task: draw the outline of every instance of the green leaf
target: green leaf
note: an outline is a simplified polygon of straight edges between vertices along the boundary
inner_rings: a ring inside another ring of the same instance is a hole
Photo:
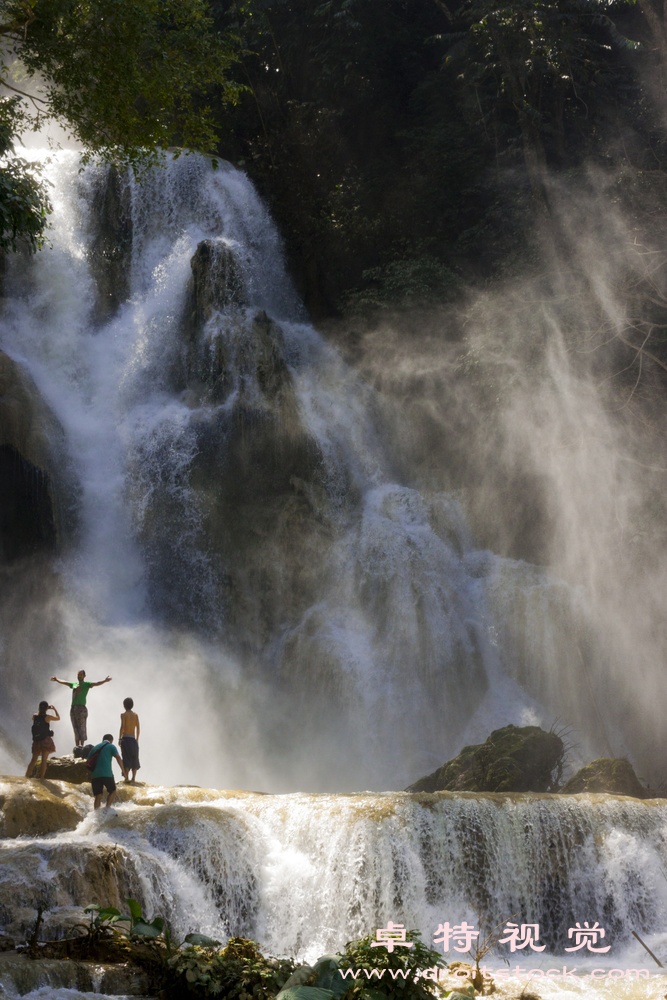
[[[162,931],[161,927],[156,926],[156,922],[150,923],[150,924],[143,921],[137,921],[133,923],[132,930],[132,935],[154,939],[159,937]]]
[[[142,920],[143,915],[141,906],[136,900],[129,898],[126,900],[133,922]]]
[[[197,933],[191,933],[185,936],[184,941],[189,944],[206,948],[211,948],[220,946],[221,942],[205,935]]]

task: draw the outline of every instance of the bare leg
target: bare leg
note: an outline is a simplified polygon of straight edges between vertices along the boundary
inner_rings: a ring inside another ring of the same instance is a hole
[[[135,768],[132,772],[132,776],[131,780],[133,784],[136,780],[136,770]]]
[[[101,794],[95,796],[94,803],[94,809],[96,810],[100,808],[101,804],[102,797],[102,793],[99,793]]]
[[[25,775],[27,779],[28,778],[32,777],[33,772],[36,765],[37,760],[42,752],[38,751],[38,752],[33,754]]]
[[[106,808],[109,808],[116,797],[116,792],[115,790],[111,792],[108,795],[106,803]]]
[[[47,761],[50,751],[42,752],[42,760],[40,770],[40,779],[44,779],[46,773]]]

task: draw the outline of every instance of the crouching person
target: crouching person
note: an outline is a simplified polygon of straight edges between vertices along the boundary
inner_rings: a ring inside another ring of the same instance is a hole
[[[106,808],[110,807],[116,796],[116,784],[114,779],[112,766],[114,758],[118,761],[123,777],[127,778],[127,773],[117,749],[113,742],[112,734],[105,734],[103,741],[92,748],[88,755],[88,766],[91,770],[92,791],[95,797],[93,806],[96,810],[100,807],[104,788],[108,791],[107,799],[105,804]]]

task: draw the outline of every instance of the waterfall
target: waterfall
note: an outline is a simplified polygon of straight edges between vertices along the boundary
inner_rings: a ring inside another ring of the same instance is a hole
[[[542,969],[563,952],[573,923],[599,920],[613,946],[613,965],[646,966],[629,933],[635,928],[660,949],[667,914],[666,805],[602,796],[360,794],[359,788],[401,789],[498,725],[560,722],[572,728],[581,760],[605,751],[612,727],[616,753],[642,745],[631,718],[606,713],[617,689],[600,685],[611,640],[600,632],[585,590],[538,567],[476,547],[460,497],[406,475],[393,449],[385,402],[307,322],[284,268],[279,236],[246,176],[192,155],[169,160],[141,182],[95,166],[80,173],[75,155],[57,154],[46,165],[55,208],[51,248],[9,263],[0,329],[0,379],[16,423],[0,408],[1,458],[11,473],[12,517],[24,516],[20,549],[3,553],[0,616],[3,770],[19,770],[31,713],[43,696],[57,704],[64,720],[54,726],[58,750],[70,749],[66,698],[47,681],[52,674],[114,680],[89,696],[91,738],[115,729],[124,697],[131,695],[142,721],[140,778],[170,786],[127,789],[115,815],[92,814],[83,792],[74,828],[53,835],[1,841],[0,918],[6,930],[24,934],[43,905],[47,935],[78,921],[92,893],[110,904],[137,897],[149,914],[167,913],[177,931],[254,937],[266,951],[310,959],[394,921],[420,930],[429,945],[440,923],[538,923],[548,950],[534,958]],[[249,788],[291,793],[269,795],[220,789]]]
[[[113,816],[89,813],[73,831],[42,839],[4,840],[0,903],[9,933],[25,931],[39,902],[46,906],[46,936],[80,918],[79,908],[103,892],[111,903],[130,895],[140,899],[147,913],[168,913],[179,935],[196,929],[224,940],[229,934],[256,938],[266,952],[316,958],[393,921],[422,931],[424,942],[431,945],[439,924],[465,921],[488,929],[503,921],[538,924],[547,953],[529,956],[540,964],[558,954],[574,965],[603,959],[593,955],[567,956],[568,929],[578,923],[599,921],[612,948],[603,962],[616,966],[628,950],[634,965],[639,961],[629,932],[634,929],[662,946],[667,909],[666,869],[667,805],[606,796],[474,795],[469,793],[312,795],[302,793],[279,796],[156,788],[134,790]],[[23,909],[12,911],[11,898],[20,884]]]
[[[124,696],[132,695],[142,721],[143,775],[164,782],[189,781],[221,787],[341,789],[403,787],[499,724],[564,721],[576,730],[582,756],[599,748],[602,734],[587,690],[563,683],[564,672],[591,631],[582,594],[535,567],[476,549],[457,498],[400,478],[386,429],[382,399],[305,320],[283,265],[279,236],[247,177],[227,165],[214,169],[200,156],[172,158],[140,182],[96,166],[79,173],[75,154],[60,153],[46,167],[55,202],[52,245],[34,257],[13,260],[7,277],[0,346],[49,415],[47,459],[54,505],[60,511],[58,556],[12,563],[3,570],[6,589],[17,595],[15,613],[0,622],[6,653],[1,670],[9,695],[0,722],[6,746],[21,739],[35,699],[56,696],[46,678],[84,668],[95,681],[112,674],[113,684],[90,694],[90,731],[95,739],[114,725]],[[69,748],[67,721],[55,731],[59,749]],[[36,597],[33,579],[48,580]]]

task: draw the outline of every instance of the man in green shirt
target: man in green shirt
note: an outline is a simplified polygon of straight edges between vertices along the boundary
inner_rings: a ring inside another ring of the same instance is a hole
[[[114,758],[118,761],[124,778],[127,778],[127,772],[123,764],[117,748],[113,743],[113,738],[111,734],[105,734],[102,743],[98,744],[91,749],[88,754],[89,760],[94,754],[98,754],[91,776],[92,790],[95,797],[93,806],[96,810],[100,808],[104,787],[108,793],[105,807],[109,808],[116,796],[116,786],[112,766]]]
[[[70,687],[72,691],[72,702],[70,717],[73,728],[76,748],[87,744],[87,721],[88,711],[86,705],[86,700],[89,689],[95,686],[99,686],[112,680],[108,675],[105,680],[97,682],[85,682],[85,670],[80,670],[77,675],[77,682],[69,682],[53,676],[51,681]]]

